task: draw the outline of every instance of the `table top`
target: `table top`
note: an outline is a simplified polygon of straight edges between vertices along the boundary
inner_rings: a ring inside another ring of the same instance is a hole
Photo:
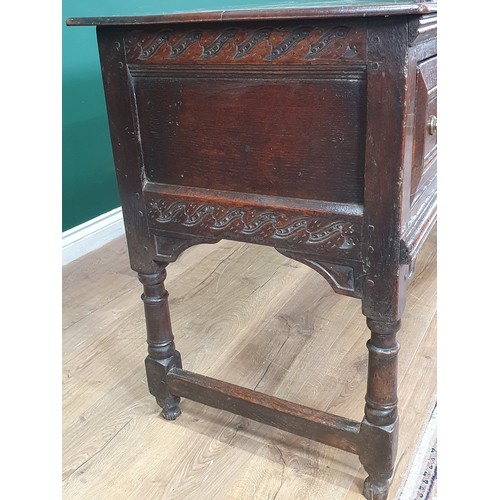
[[[436,12],[438,3],[412,0],[273,0],[252,0],[248,1],[238,0],[186,0],[182,1],[150,0],[139,2],[132,8],[123,7],[123,14],[116,15],[116,8],[112,14],[98,0],[82,2],[81,12],[75,12],[75,17],[67,18],[67,25],[74,26],[106,25],[163,24],[185,22],[203,22],[231,20],[250,20],[270,18],[276,19],[349,17],[362,16],[422,14]],[[79,17],[81,14],[89,17]]]

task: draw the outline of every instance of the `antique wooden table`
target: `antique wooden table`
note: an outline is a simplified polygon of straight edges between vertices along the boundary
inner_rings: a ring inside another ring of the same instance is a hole
[[[363,493],[369,499],[386,499],[397,448],[397,357],[399,346],[396,340],[405,301],[405,294],[418,250],[436,220],[436,3],[351,1],[313,7],[122,17],[68,19],[68,25],[96,25],[117,178],[121,197],[131,266],[142,281],[149,354],[146,359],[147,382],[166,419],[178,418],[180,396],[253,419],[358,455],[368,474]],[[214,243],[223,238],[271,246],[318,271],[338,293],[360,298],[371,336],[367,344],[369,360],[365,416],[360,423],[183,370],[174,344],[164,283],[166,265],[175,261],[184,249],[199,243]]]

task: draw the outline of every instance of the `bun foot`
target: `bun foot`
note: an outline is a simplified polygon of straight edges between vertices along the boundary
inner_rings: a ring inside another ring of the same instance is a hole
[[[380,479],[378,480],[369,476],[366,479],[364,483],[363,494],[364,497],[369,500],[386,500],[388,496],[389,486],[389,481],[385,479]]]
[[[157,403],[163,408],[161,412],[161,416],[167,420],[174,420],[182,414],[179,404],[180,398],[176,397],[169,397],[163,402],[157,399]]]

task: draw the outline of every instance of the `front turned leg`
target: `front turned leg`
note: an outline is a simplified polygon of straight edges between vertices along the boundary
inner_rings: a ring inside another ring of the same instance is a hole
[[[180,398],[169,393],[166,381],[166,375],[174,367],[182,368],[180,354],[175,349],[174,339],[171,326],[168,304],[168,293],[164,287],[164,281],[166,277],[166,271],[164,270],[154,274],[139,274],[139,279],[144,287],[144,292],[141,297],[144,303],[147,333],[148,355],[145,361],[148,385],[150,393],[155,397],[157,402],[162,408],[162,416],[168,420],[175,420],[181,413],[179,406]]]
[[[388,497],[389,480],[392,476],[397,449],[398,420],[397,411],[397,357],[399,349],[399,345],[396,340],[396,334],[400,327],[400,321],[388,322],[367,319],[367,324],[371,331],[371,339],[366,343],[369,351],[368,378],[365,411],[365,417],[362,422],[360,433],[360,461],[369,475],[364,484],[363,495],[369,500],[384,500]]]

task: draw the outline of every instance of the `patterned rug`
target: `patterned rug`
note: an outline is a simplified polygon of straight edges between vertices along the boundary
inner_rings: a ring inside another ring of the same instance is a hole
[[[399,500],[437,500],[437,407],[435,407],[427,426],[420,445],[414,459],[404,486],[400,495]]]

